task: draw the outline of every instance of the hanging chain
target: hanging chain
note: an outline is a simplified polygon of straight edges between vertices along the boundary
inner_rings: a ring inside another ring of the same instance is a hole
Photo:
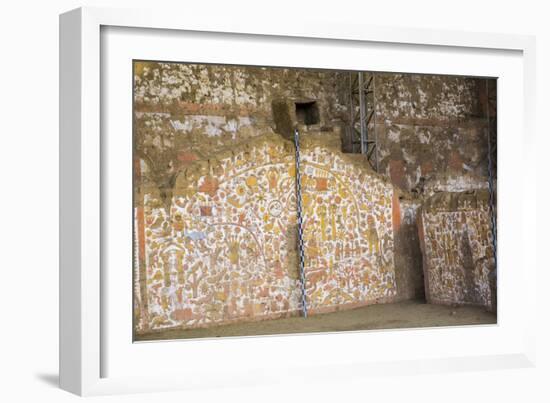
[[[301,292],[302,308],[303,316],[307,318],[306,288],[305,272],[304,267],[304,254],[303,231],[302,208],[301,182],[300,165],[300,157],[299,134],[298,130],[295,128],[294,137],[296,152],[295,160],[296,180],[297,217],[298,252],[299,254],[299,269]]]

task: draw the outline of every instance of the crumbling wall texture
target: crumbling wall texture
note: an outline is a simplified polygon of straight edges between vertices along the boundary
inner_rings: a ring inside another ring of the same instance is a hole
[[[135,305],[138,332],[175,327],[200,327],[240,320],[256,320],[297,314],[301,308],[296,237],[295,165],[293,144],[278,135],[266,134],[244,143],[239,143],[207,159],[195,161],[177,175],[169,213],[165,210],[156,190],[152,187],[145,191],[136,208],[137,237],[143,241],[136,269]],[[375,303],[392,301],[396,297],[392,212],[393,186],[371,171],[365,162],[341,153],[326,140],[327,136],[309,133],[302,142],[304,242],[307,302],[310,313],[323,312]],[[142,202],[144,207],[142,215],[139,210]]]
[[[467,175],[487,178],[487,130],[490,120],[496,115],[496,80],[489,80],[465,77],[405,74],[376,73],[376,135],[378,150],[379,172],[391,178],[392,182],[404,190],[421,193],[424,181],[428,181],[436,174]],[[496,152],[492,159],[496,161]]]
[[[486,190],[462,192],[439,192],[425,200],[419,218],[420,237],[423,261],[427,300],[431,303],[446,304],[463,304],[480,305],[492,310],[496,309],[495,263],[490,224],[489,196]]]
[[[135,153],[149,164],[147,178],[159,185],[163,202],[169,205],[173,183],[178,171],[194,160],[203,159],[211,153],[235,142],[246,141],[264,132],[274,132],[276,125],[273,118],[272,105],[273,100],[282,99],[297,101],[315,100],[320,113],[319,127],[329,125],[341,107],[336,98],[334,72],[325,70],[275,68],[173,63],[144,62],[134,62],[134,109]]]

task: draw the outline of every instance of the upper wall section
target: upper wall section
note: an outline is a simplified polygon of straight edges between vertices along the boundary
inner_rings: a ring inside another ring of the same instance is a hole
[[[173,63],[135,62],[135,107],[137,112],[148,112],[169,113],[173,120],[179,120],[184,126],[189,123],[187,119],[188,115],[239,117],[237,116],[254,116],[259,122],[269,126],[273,125],[271,101],[278,98],[295,99],[299,102],[316,101],[322,113],[322,123],[329,123],[331,118],[336,114],[338,106],[336,98],[335,81],[336,72],[328,70],[302,69],[294,69],[271,67],[238,66]],[[229,128],[215,127],[211,129],[210,135],[230,134],[235,132]]]
[[[168,201],[176,173],[188,164],[230,144],[250,139],[259,133],[276,132],[288,138],[296,125],[341,133],[345,150],[350,122],[350,73],[343,71],[242,66],[205,65],[177,63],[136,62],[134,68],[135,77],[134,107],[135,151],[149,166],[144,178],[153,182],[160,188],[163,199]],[[496,113],[496,80],[411,74],[374,73],[376,113],[372,122],[378,143],[379,172],[405,191],[421,191],[424,183],[436,173],[446,171],[458,176],[466,174],[483,178],[487,177],[487,117],[494,118]]]
[[[136,62],[134,66],[134,108],[135,152],[149,166],[143,178],[159,186],[164,203],[169,203],[171,189],[177,173],[187,165],[229,145],[256,137],[259,133],[280,132],[272,110],[282,101],[289,109],[282,110],[292,120],[284,134],[291,130],[294,123],[310,123],[313,118],[317,129],[330,126],[342,108],[337,99],[335,88],[335,72],[326,70],[298,69],[185,64],[181,63]]]
[[[457,177],[465,175],[472,178],[487,177],[487,129],[496,113],[496,80],[490,80],[462,77],[404,74],[383,74],[379,73],[375,75],[376,85],[376,134],[378,142],[379,172],[391,178],[392,182],[405,190],[421,192],[425,181],[432,179],[434,175],[444,172]],[[478,186],[472,182],[472,189]],[[496,154],[492,157],[496,162]]]

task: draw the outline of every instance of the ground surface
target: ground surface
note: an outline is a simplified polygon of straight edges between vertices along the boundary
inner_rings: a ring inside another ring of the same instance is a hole
[[[210,328],[184,330],[180,329],[151,333],[140,337],[136,341],[236,336],[323,332],[329,332],[355,330],[383,329],[486,324],[496,324],[496,315],[488,312],[479,307],[455,307],[427,304],[422,301],[414,300],[391,304],[372,305],[356,309],[311,316],[306,319],[299,317],[224,325]]]

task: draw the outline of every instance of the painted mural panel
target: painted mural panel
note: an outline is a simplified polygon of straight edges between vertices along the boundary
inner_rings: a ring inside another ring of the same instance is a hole
[[[392,200],[393,188],[363,166],[346,159],[329,149],[311,143],[312,151],[306,151],[303,156],[304,173],[303,177],[304,233],[306,260],[307,293],[309,306],[315,310],[322,311],[345,304],[359,304],[367,301],[388,300],[396,294],[393,254]]]
[[[292,144],[278,135],[266,135],[232,148],[225,158],[195,162],[177,176],[170,211],[166,211],[154,193],[144,194],[143,224],[138,211],[136,228],[144,230],[143,261],[146,270],[138,270],[136,294],[140,302],[139,329],[150,330],[174,327],[199,327],[239,320],[273,318],[297,314],[301,308],[296,246],[296,207],[294,150]],[[312,141],[305,141],[303,151],[304,244],[306,253],[307,304],[312,313],[339,308],[347,304],[354,306],[390,299],[396,292],[393,262],[392,187],[366,168],[345,158],[344,154]]]
[[[488,200],[488,192],[483,189],[470,192],[450,193],[439,193],[426,200],[421,216],[421,227],[427,299],[432,303],[481,305],[495,310],[496,289],[494,283],[496,279],[493,242],[490,224],[490,214]]]

